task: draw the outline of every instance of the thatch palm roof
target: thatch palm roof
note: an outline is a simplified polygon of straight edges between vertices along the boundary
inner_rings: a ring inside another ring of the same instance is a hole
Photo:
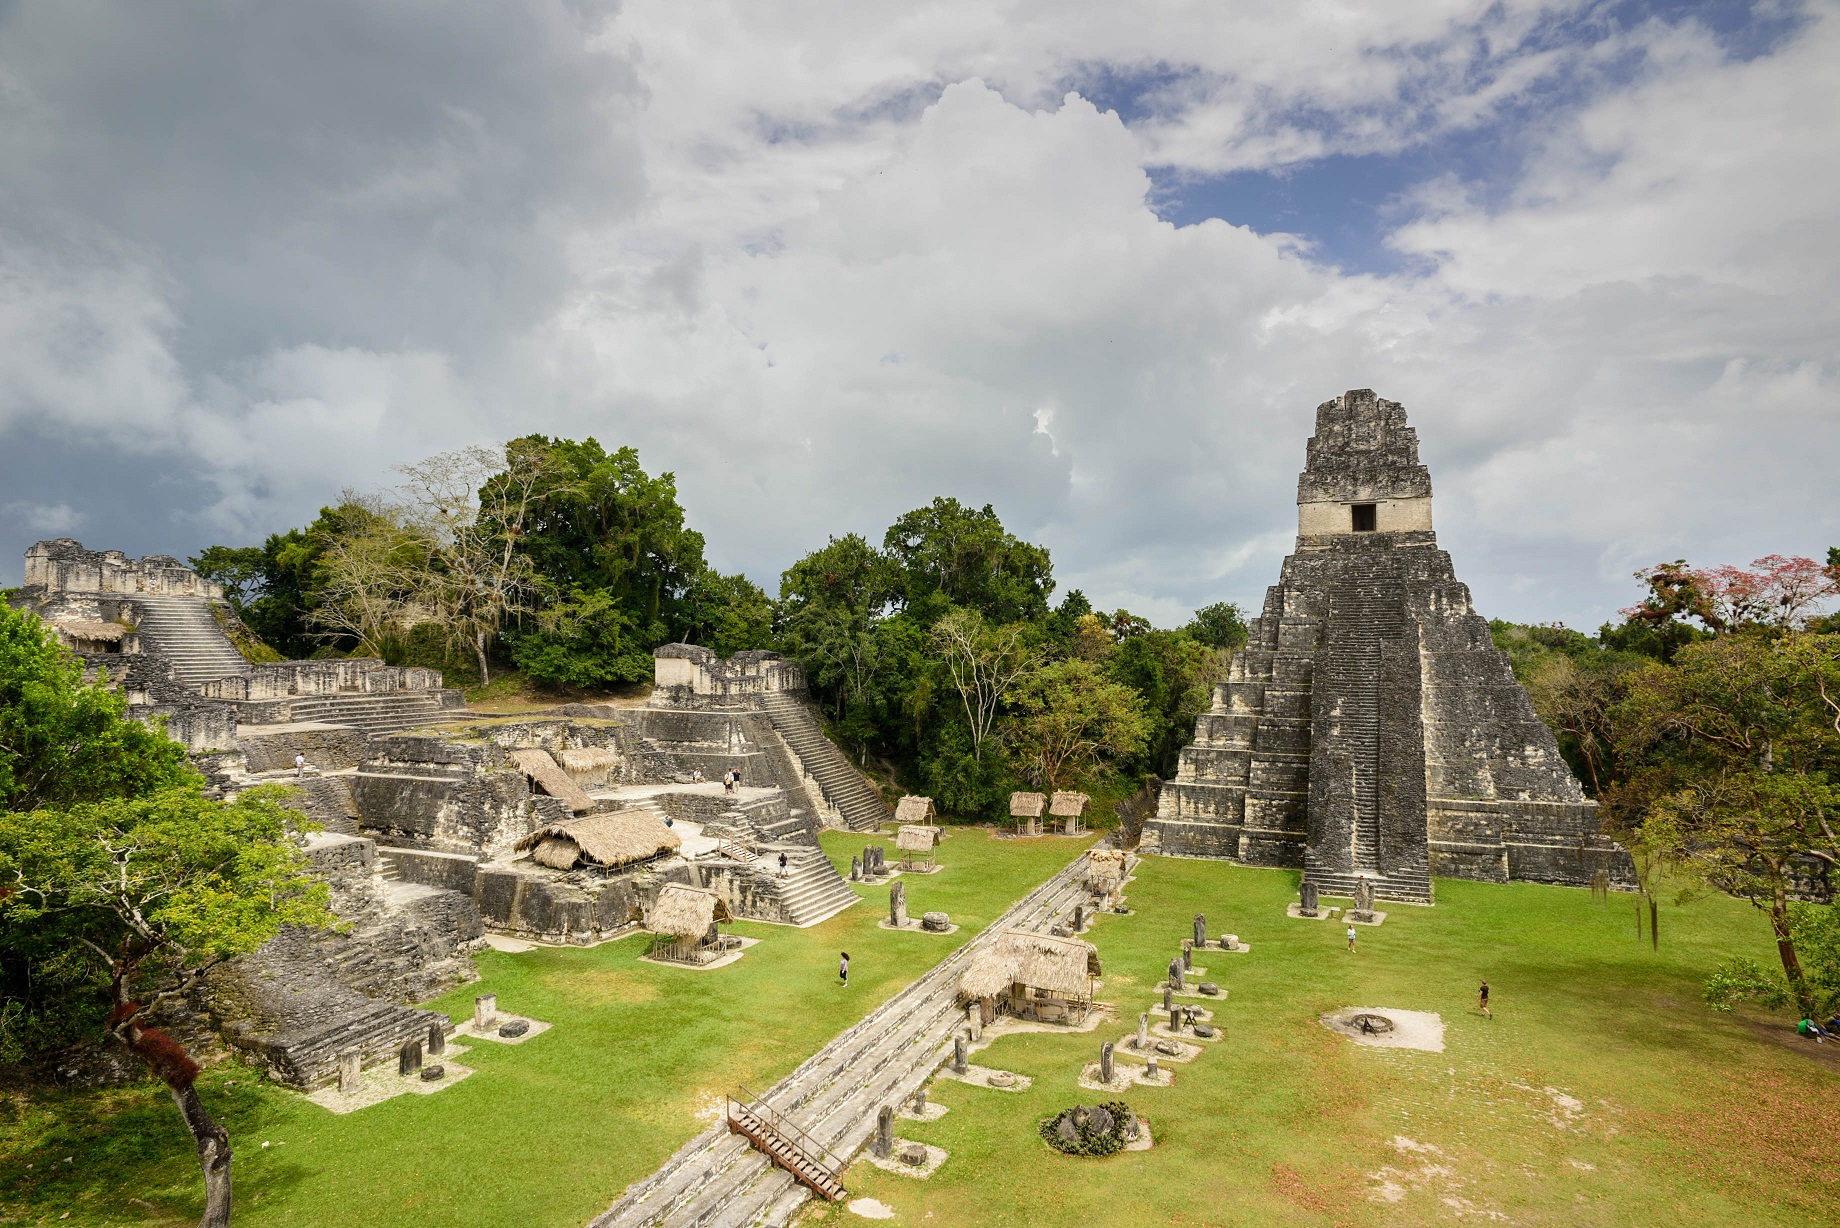
[[[937,846],[940,829],[936,827],[907,825],[898,829],[896,837],[896,847],[898,851],[909,852],[930,852]]]
[[[1126,852],[1121,849],[1093,849],[1088,851],[1086,872],[1088,879],[1104,881],[1111,880],[1123,880],[1126,868]]]
[[[1091,799],[1085,793],[1070,791],[1055,791],[1052,796],[1049,812],[1052,816],[1065,817],[1080,817]]]
[[[74,639],[92,642],[118,642],[131,630],[120,623],[91,620],[69,620],[53,624],[54,629]]]
[[[1047,802],[1046,797],[1040,793],[1016,792],[1010,796],[1010,813],[1012,817],[1038,818],[1042,814]]]
[[[563,801],[573,812],[580,814],[594,810],[597,804],[557,763],[548,751],[538,748],[519,748],[511,751],[511,757],[531,781],[544,793]]]
[[[733,917],[724,899],[715,892],[670,882],[661,888],[647,926],[654,934],[682,938],[702,938],[714,922],[732,922]]]
[[[898,824],[929,824],[934,821],[936,814],[931,797],[909,795],[903,797],[897,805],[894,818]]]
[[[1100,974],[1100,962],[1095,945],[1077,938],[1060,938],[1048,934],[1006,930],[974,957],[960,980],[960,994],[970,1000],[997,997],[1016,985],[1074,997],[1085,997],[1090,991],[1090,978]]]
[[[662,813],[651,809],[634,809],[585,817],[547,825],[523,837],[516,847],[531,850],[532,859],[551,868],[568,870],[583,860],[611,868],[645,860],[681,848],[681,839],[665,823]]]

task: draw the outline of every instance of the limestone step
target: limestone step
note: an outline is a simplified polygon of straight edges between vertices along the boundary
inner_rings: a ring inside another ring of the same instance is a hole
[[[194,689],[216,679],[250,672],[250,664],[233,645],[218,624],[209,599],[174,595],[137,595],[130,599],[138,620],[137,627],[143,646],[171,659],[175,676],[185,685]]]

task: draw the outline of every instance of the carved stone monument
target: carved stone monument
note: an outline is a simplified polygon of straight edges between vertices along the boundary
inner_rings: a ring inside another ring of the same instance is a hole
[[[967,1005],[966,1010],[966,1016],[970,1040],[974,1043],[981,1039],[982,1019],[982,1009],[979,1003],[974,1002]]]
[[[496,994],[477,995],[475,1000],[474,1027],[481,1031],[489,1029],[493,1026],[497,1016],[496,1005]]]
[[[1147,1049],[1149,1042],[1149,1014],[1141,1012],[1136,1036],[1132,1043],[1132,1047],[1139,1051]]]
[[[1306,877],[1302,883],[1300,891],[1300,902],[1299,911],[1301,916],[1314,918],[1318,915],[1318,887],[1314,881]]]
[[[961,1033],[954,1036],[953,1071],[960,1076],[964,1075],[968,1069],[968,1045],[966,1035]]]
[[[862,858],[853,856],[852,861],[850,880],[853,882],[858,882],[863,881],[863,867]]]
[[[422,1046],[420,1039],[411,1039],[403,1043],[399,1050],[399,1074],[405,1076],[415,1073],[421,1069],[423,1059]]]
[[[905,883],[897,881],[891,886],[889,923],[896,928],[905,928],[908,922],[906,906]]]
[[[1193,946],[1190,940],[1185,939],[1182,944],[1181,959],[1181,965],[1184,972],[1192,969],[1193,964],[1192,956],[1193,952]]]
[[[1196,914],[1193,923],[1194,936],[1193,941],[1195,948],[1205,949],[1208,943],[1205,916],[1201,914]]]
[[[1372,882],[1364,875],[1357,877],[1354,888],[1354,903],[1352,919],[1365,922],[1373,920],[1374,904],[1374,890]]]
[[[442,1055],[445,1051],[445,1035],[443,1026],[438,1021],[429,1023],[426,1045],[426,1053],[431,1056]]]
[[[894,1136],[894,1110],[892,1106],[884,1105],[878,1110],[877,1129],[874,1144],[874,1152],[878,1157],[886,1159],[892,1156]]]
[[[1152,1055],[1147,1058],[1146,1071],[1148,1080],[1153,1083],[1158,1081],[1159,1077],[1159,1064],[1156,1056]]]
[[[358,1091],[361,1074],[361,1054],[354,1050],[339,1054],[339,1074],[338,1089],[343,1094],[350,1094]]]
[[[1168,988],[1174,992],[1185,992],[1184,965],[1184,960],[1178,959],[1170,962],[1168,973]]]
[[[1108,1085],[1114,1081],[1114,1046],[1113,1042],[1108,1041],[1102,1044],[1100,1062],[1101,1082]]]
[[[1205,713],[1145,829],[1165,854],[1227,858],[1255,865],[1297,867],[1325,893],[1351,895],[1356,875],[1367,875],[1382,898],[1429,904],[1432,874],[1492,881],[1525,880],[1585,885],[1603,864],[1618,882],[1634,882],[1627,852],[1600,835],[1596,803],[1587,799],[1513,673],[1432,530],[1432,486],[1403,407],[1359,388],[1319,405],[1299,484],[1297,544]]]

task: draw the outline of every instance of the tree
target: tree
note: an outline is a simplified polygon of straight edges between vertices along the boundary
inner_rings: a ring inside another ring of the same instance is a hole
[[[1039,657],[1029,644],[1023,624],[994,627],[973,610],[956,608],[934,623],[931,632],[935,652],[944,664],[962,704],[969,732],[973,760],[982,765],[985,746],[994,732],[1002,704],[1011,687],[1034,668]]]
[[[765,592],[742,574],[726,575],[708,568],[694,580],[685,596],[685,641],[705,645],[724,658],[742,650],[768,649],[773,640],[773,606]]]
[[[367,517],[352,530],[327,543],[315,560],[316,602],[304,621],[324,641],[350,643],[356,653],[392,658],[409,630],[427,611],[421,600],[431,587],[430,570],[435,544],[426,528],[412,523],[402,508],[375,498],[369,502]]]
[[[1012,716],[1004,735],[1013,759],[1032,782],[1050,793],[1104,762],[1114,762],[1141,751],[1151,726],[1136,691],[1107,678],[1096,664],[1071,658],[1051,663],[1030,672],[1015,684],[1011,693]]]
[[[900,575],[892,563],[858,534],[833,539],[796,562],[781,575],[779,611],[780,638],[785,650],[805,666],[809,683],[820,696],[831,698],[832,713],[841,720],[866,699],[876,661],[877,629],[897,590]]]
[[[882,549],[902,574],[901,599],[912,610],[931,606],[937,598],[948,604],[967,607],[995,624],[1039,620],[1048,613],[1047,599],[1054,589],[1050,552],[1007,533],[990,504],[975,512],[951,498],[942,497],[897,519],[886,533]]]
[[[287,657],[306,657],[324,642],[323,628],[316,628],[308,619],[320,603],[324,576],[321,564],[324,553],[342,539],[364,531],[374,521],[376,501],[346,491],[337,505],[321,508],[318,517],[307,527],[269,536],[261,546],[243,547],[211,546],[189,560],[195,571],[225,586],[227,600],[257,637]],[[340,642],[343,647],[355,646],[350,640]]]
[[[1211,703],[1214,684],[1225,677],[1230,654],[1197,641],[1186,631],[1153,630],[1122,640],[1105,663],[1110,678],[1128,687],[1141,698],[1146,724],[1146,735],[1136,769],[1167,778],[1174,776],[1181,750],[1193,736],[1197,718]]]
[[[1803,627],[1821,604],[1840,593],[1840,571],[1831,560],[1826,567],[1806,557],[1773,554],[1754,560],[1748,569],[1727,565],[1695,570],[1681,560],[1656,565],[1635,574],[1649,589],[1649,596],[1639,605],[1621,612],[1631,621],[1657,626],[1685,617],[1694,618],[1715,635],[1751,628],[1795,629]]]
[[[201,1069],[185,1048],[154,1023],[162,1007],[190,993],[211,969],[268,941],[283,924],[319,925],[329,921],[327,884],[308,876],[305,854],[287,840],[287,815],[270,789],[248,791],[231,804],[204,799],[194,780],[141,798],[112,798],[61,810],[0,813],[0,949],[7,965],[22,964],[29,983],[35,963],[67,961],[72,947],[86,953],[89,966],[104,982],[105,1029],[166,1085],[193,1139],[207,1190],[201,1228],[230,1224],[232,1149],[227,1131],[210,1117],[193,1084]],[[67,966],[48,982],[67,992],[74,988]],[[37,1003],[36,1008],[82,1009],[83,1003]]]
[[[1840,637],[1792,632],[1778,636],[1734,635],[1680,649],[1672,667],[1650,665],[1630,677],[1628,698],[1615,707],[1616,755],[1629,766],[1626,778],[1605,792],[1611,814],[1645,848],[1690,871],[1717,889],[1748,899],[1768,914],[1790,992],[1802,1010],[1811,1009],[1810,989],[1797,957],[1789,904],[1798,867],[1819,863],[1831,869],[1840,855],[1834,827],[1840,796],[1833,773],[1840,767]]]
[[[1236,604],[1231,602],[1219,602],[1197,609],[1190,621],[1183,629],[1190,637],[1203,644],[1216,649],[1235,651],[1244,646],[1248,638],[1248,629],[1242,612]]]
[[[56,643],[51,633],[36,616],[0,604],[0,809],[27,812],[46,807],[67,807],[112,796],[133,795],[176,784],[189,778],[185,749],[154,728],[128,718],[126,697],[104,685],[85,685],[82,665]]]
[[[497,449],[471,448],[436,455],[416,465],[399,467],[406,478],[406,522],[428,543],[430,556],[415,597],[427,620],[440,626],[450,645],[464,645],[475,657],[482,683],[490,682],[488,649],[508,618],[529,611],[540,580],[534,563],[520,546],[539,499],[566,496],[573,488],[552,450],[531,439],[522,439]]]

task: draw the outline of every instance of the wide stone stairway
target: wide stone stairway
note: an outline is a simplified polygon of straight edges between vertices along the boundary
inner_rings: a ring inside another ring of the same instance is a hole
[[[957,982],[968,960],[1005,928],[1045,929],[1087,901],[1078,858],[952,955],[835,1039],[761,1097],[825,1149],[851,1158],[872,1136],[879,1107],[910,1098],[950,1055],[952,1034],[965,1020],[956,1004]],[[790,1223],[812,1192],[723,1124],[707,1130],[675,1153],[655,1174],[631,1186],[614,1206],[591,1222],[590,1228],[736,1228],[746,1225],[780,1226]]]
[[[368,694],[335,694],[305,697],[293,701],[289,706],[289,719],[294,722],[314,722],[354,727],[367,734],[380,735],[416,729],[439,721],[443,714],[440,691],[403,691]]]
[[[859,898],[837,873],[822,850],[803,843],[769,843],[758,845],[757,861],[763,873],[778,875],[778,855],[783,851],[788,857],[788,877],[777,881],[779,899],[792,924],[801,928],[819,923],[857,902]]]
[[[805,771],[817,781],[827,802],[837,808],[850,830],[870,832],[888,819],[888,811],[877,790],[826,736],[808,705],[782,692],[766,695],[763,705],[772,725],[798,757]]]
[[[143,645],[170,658],[177,678],[193,691],[209,681],[250,672],[250,664],[228,639],[216,620],[209,600],[200,596],[136,595],[131,599],[139,620],[137,627]]]

